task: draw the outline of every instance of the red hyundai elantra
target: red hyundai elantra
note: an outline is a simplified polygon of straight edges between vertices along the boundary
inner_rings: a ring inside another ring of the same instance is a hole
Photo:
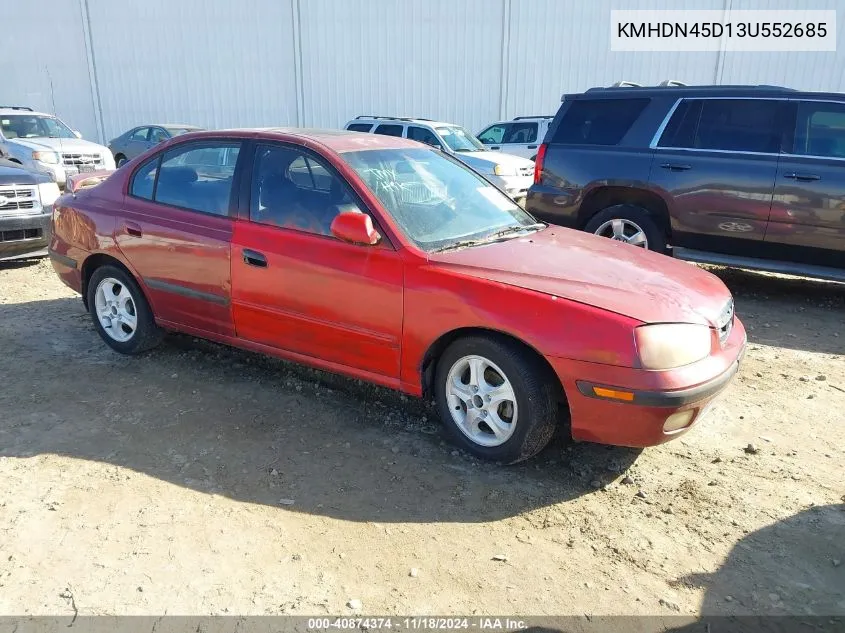
[[[678,436],[695,424],[736,373],[747,341],[744,328],[734,314],[731,294],[718,278],[692,265],[610,240],[537,222],[488,181],[465,165],[427,146],[402,138],[334,131],[268,129],[192,133],[170,140],[132,161],[98,184],[86,176],[85,187],[64,195],[55,205],[50,252],[53,264],[63,282],[80,293],[104,342],[121,353],[138,354],[158,344],[166,331],[178,331],[312,365],[435,400],[447,432],[458,445],[480,457],[509,463],[528,458],[542,449],[559,423],[577,440],[632,446],[653,445]]]

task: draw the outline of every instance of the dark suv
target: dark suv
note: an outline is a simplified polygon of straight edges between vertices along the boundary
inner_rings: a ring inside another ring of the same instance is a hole
[[[525,208],[538,218],[693,261],[797,274],[845,281],[845,95],[801,92],[770,86],[687,86],[683,87],[627,87],[593,88],[582,94],[565,95],[538,153],[534,184],[529,191]]]

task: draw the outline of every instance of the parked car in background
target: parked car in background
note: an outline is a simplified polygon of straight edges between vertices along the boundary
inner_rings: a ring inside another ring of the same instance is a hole
[[[345,130],[408,138],[421,142],[454,156],[483,175],[523,206],[528,187],[533,183],[534,166],[532,162],[520,157],[488,150],[480,141],[462,127],[452,124],[423,119],[418,119],[382,116],[359,116],[347,123]]]
[[[544,137],[553,118],[552,116],[521,116],[509,121],[503,121],[492,124],[477,135],[479,140],[489,149],[523,157],[535,160],[538,148]]]
[[[527,210],[543,220],[586,231],[690,261],[717,264],[845,281],[845,95],[803,92],[772,86],[668,86],[595,88],[581,94],[566,95],[538,153],[535,183],[528,194]]]
[[[48,242],[48,232],[53,203],[60,195],[58,187],[47,175],[26,170],[20,164],[0,157],[0,261],[45,255]]]
[[[50,253],[54,268],[64,283],[81,293],[100,337],[116,351],[133,355],[157,345],[166,330],[175,330],[300,362],[434,399],[450,438],[475,456],[509,463],[528,458],[544,448],[560,422],[575,439],[632,446],[652,445],[678,437],[700,419],[736,373],[747,339],[726,286],[713,274],[641,249],[619,247],[606,240],[539,223],[497,188],[453,156],[403,138],[333,131],[266,129],[202,132],[171,139],[96,185],[61,197],[55,207]]]
[[[109,142],[108,146],[114,158],[117,168],[156,145],[175,136],[189,132],[200,131],[204,129],[196,126],[177,124],[151,124],[132,128]]]
[[[11,160],[32,171],[46,174],[62,188],[67,176],[82,172],[116,168],[111,153],[105,146],[82,139],[80,133],[73,130],[55,116],[34,111],[26,106],[1,106],[0,111],[0,142],[8,152]]]

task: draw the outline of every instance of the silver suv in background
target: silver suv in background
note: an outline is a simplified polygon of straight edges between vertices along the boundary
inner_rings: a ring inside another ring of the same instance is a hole
[[[453,156],[487,178],[491,182],[505,192],[521,206],[524,204],[528,189],[533,184],[534,170],[534,162],[521,157],[489,150],[481,142],[465,129],[453,124],[425,119],[382,116],[359,116],[346,124],[345,129],[351,131],[380,134],[407,138],[427,144]]]
[[[0,143],[9,154],[9,159],[31,171],[45,174],[62,188],[68,176],[82,172],[115,169],[114,158],[107,147],[82,139],[80,133],[73,130],[58,118],[49,114],[37,112],[26,106],[0,106]]]
[[[519,116],[510,121],[501,121],[490,125],[477,135],[479,140],[490,150],[495,150],[535,160],[539,146],[542,142],[554,116]]]

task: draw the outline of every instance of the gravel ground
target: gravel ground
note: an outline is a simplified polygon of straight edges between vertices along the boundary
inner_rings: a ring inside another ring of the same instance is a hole
[[[507,468],[481,463],[443,443],[431,406],[382,389],[183,336],[172,336],[156,351],[139,358],[120,357],[100,342],[78,297],[59,283],[47,261],[0,267],[0,614],[285,614],[352,614],[351,605],[368,614],[802,614],[845,615],[845,286],[714,268],[735,294],[738,313],[748,327],[751,345],[739,376],[705,421],[681,440],[641,452],[557,440],[535,460]]]

